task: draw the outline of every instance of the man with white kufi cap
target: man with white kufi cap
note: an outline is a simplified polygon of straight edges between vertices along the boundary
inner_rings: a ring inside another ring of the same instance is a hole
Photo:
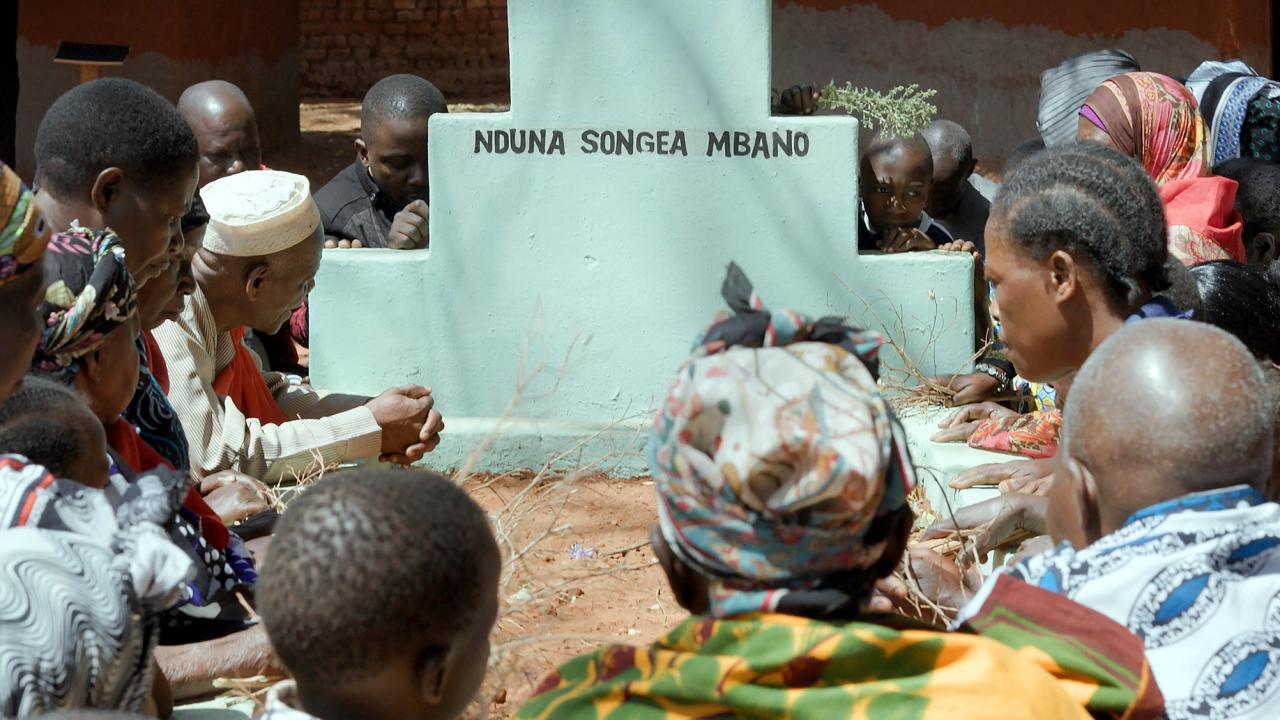
[[[245,327],[266,334],[276,332],[302,302],[313,285],[323,246],[323,231],[307,178],[287,172],[260,170],[231,175],[212,182],[201,191],[210,219],[202,248],[191,264],[197,285],[180,318],[154,331],[169,369],[171,398],[189,440],[192,469],[204,474],[231,468],[264,479],[278,479],[322,459],[327,464],[377,456],[400,462],[416,460],[438,444],[443,423],[428,389],[414,385],[389,390],[376,398],[318,393],[305,386],[291,385],[283,374],[262,371],[259,359],[243,345]]]

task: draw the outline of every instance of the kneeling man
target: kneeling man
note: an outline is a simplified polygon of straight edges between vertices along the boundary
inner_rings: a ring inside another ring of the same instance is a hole
[[[376,456],[399,462],[415,461],[438,445],[442,419],[427,388],[411,385],[386,391],[376,398],[318,393],[304,385],[291,385],[284,374],[262,371],[260,361],[242,343],[246,327],[265,334],[275,333],[307,296],[319,266],[324,240],[320,217],[305,177],[284,172],[257,169],[225,177],[208,184],[201,192],[210,218],[202,248],[191,263],[197,286],[179,319],[154,331],[170,372],[170,396],[190,443],[192,468],[206,474],[230,468],[264,479],[280,479],[320,461],[329,464]]]

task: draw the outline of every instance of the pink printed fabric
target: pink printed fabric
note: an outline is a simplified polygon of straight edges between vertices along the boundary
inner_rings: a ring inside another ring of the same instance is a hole
[[[1118,150],[1138,160],[1158,186],[1174,180],[1207,176],[1210,172],[1210,158],[1205,126],[1193,94],[1185,86],[1166,76],[1148,72],[1133,72],[1114,77],[1102,83],[1089,97],[1080,113],[1088,118],[1087,110],[1100,120],[1113,144]]]

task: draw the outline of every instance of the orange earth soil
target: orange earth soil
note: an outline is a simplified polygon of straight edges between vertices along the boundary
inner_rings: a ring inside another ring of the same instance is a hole
[[[648,644],[688,616],[674,601],[665,578],[648,545],[649,531],[655,519],[654,488],[649,478],[615,479],[596,476],[568,481],[550,481],[528,501],[528,512],[514,511],[515,519],[498,515],[497,524],[509,531],[516,551],[538,541],[516,567],[500,598],[502,603],[493,642],[493,665],[480,700],[489,702],[489,717],[509,718],[544,677],[564,661],[608,643]],[[498,478],[471,478],[463,485],[491,515],[508,506],[529,483],[528,479]],[[504,546],[504,557],[510,557],[510,546]],[[471,717],[484,717],[477,707]]]

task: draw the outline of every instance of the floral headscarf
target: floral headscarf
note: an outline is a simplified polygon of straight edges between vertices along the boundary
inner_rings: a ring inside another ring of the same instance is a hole
[[[75,371],[78,359],[99,347],[110,332],[128,321],[138,310],[136,286],[126,266],[124,250],[118,237],[109,230],[97,232],[74,225],[68,232],[55,234],[49,244],[49,275],[52,280],[39,311],[46,325],[35,359],[35,366],[46,372]]]
[[[872,370],[880,336],[847,326],[837,318],[812,319],[794,311],[767,312],[738,267],[732,265],[722,293],[738,314],[713,325],[691,359],[680,369],[654,425],[647,450],[657,488],[660,529],[676,555],[711,580],[712,616],[723,617],[747,612],[776,610],[789,595],[819,588],[830,576],[867,568],[884,556],[885,539],[869,544],[863,540],[874,519],[902,509],[915,480],[902,429],[878,392]]]
[[[1118,150],[1140,161],[1150,177],[1159,185],[1174,180],[1207,176],[1210,172],[1210,156],[1205,127],[1192,92],[1174,79],[1156,73],[1132,72],[1106,80],[1091,94],[1079,114],[1107,133]]]
[[[50,238],[50,233],[36,207],[33,195],[13,170],[0,162],[0,222],[4,223],[0,231],[0,285],[4,284],[38,263]]]

